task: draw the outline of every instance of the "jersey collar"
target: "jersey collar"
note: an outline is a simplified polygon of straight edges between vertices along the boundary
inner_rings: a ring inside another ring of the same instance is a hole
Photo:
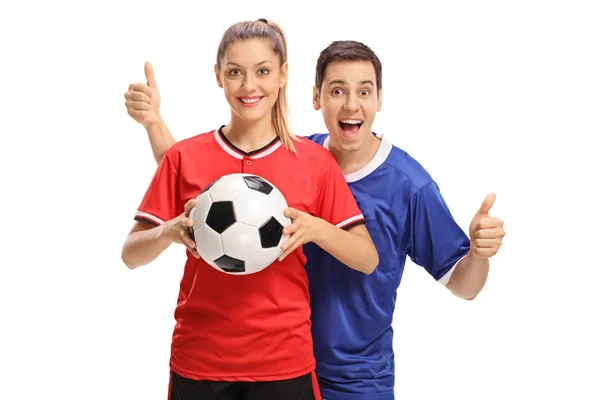
[[[392,149],[392,145],[383,134],[378,134],[374,133],[376,137],[381,140],[379,147],[375,155],[368,164],[359,170],[345,176],[346,182],[355,182],[369,175],[385,162],[390,153]],[[324,147],[329,150],[329,140],[330,138],[328,134],[323,144]]]
[[[225,136],[222,131],[223,126],[213,132],[215,140],[224,151],[233,157],[241,160],[242,159],[247,158],[256,159],[266,157],[281,147],[282,143],[278,137],[274,139],[267,145],[251,152],[245,152],[233,145]]]

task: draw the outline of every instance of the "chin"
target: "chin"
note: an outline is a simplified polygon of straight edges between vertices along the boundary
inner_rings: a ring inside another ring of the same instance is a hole
[[[342,142],[341,145],[342,150],[346,151],[347,152],[352,152],[359,151],[362,146],[360,145],[363,143],[359,142]]]
[[[249,110],[243,109],[238,111],[238,115],[244,120],[250,122],[255,121],[259,121],[265,118],[268,114],[263,111],[259,110]]]

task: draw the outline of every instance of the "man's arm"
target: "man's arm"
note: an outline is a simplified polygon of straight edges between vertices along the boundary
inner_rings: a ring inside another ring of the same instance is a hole
[[[143,125],[146,130],[148,137],[156,163],[159,164],[167,150],[176,142],[174,138],[163,120],[159,112],[161,100],[152,64],[148,62],[144,66],[146,81],[145,83],[132,83],[125,94],[127,112],[133,119]]]
[[[489,212],[495,201],[495,194],[489,194],[485,199],[472,221],[469,228],[470,242],[470,249],[467,255],[458,262],[446,286],[454,295],[464,299],[471,300],[475,298],[485,285],[489,271],[489,258],[495,255],[498,251],[502,243],[505,232],[503,226],[503,221],[498,218],[490,217]]]
[[[153,123],[145,125],[145,127],[156,163],[159,164],[165,153],[176,141],[160,115],[157,118]]]
[[[480,258],[474,255],[470,252],[458,262],[453,271],[449,281],[446,286],[452,293],[458,297],[468,300],[473,300],[479,293],[485,285],[489,271],[489,259]]]

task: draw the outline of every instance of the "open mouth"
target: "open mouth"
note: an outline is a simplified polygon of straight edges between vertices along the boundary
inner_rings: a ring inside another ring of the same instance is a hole
[[[254,107],[258,105],[264,96],[243,96],[237,98],[241,105],[245,107]]]
[[[352,138],[357,136],[359,132],[361,125],[362,127],[363,121],[362,120],[354,119],[341,119],[338,123],[344,136],[348,138]]]

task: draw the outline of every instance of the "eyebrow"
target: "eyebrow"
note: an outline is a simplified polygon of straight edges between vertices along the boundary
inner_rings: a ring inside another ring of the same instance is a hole
[[[344,80],[339,79],[335,79],[331,81],[328,83],[329,86],[337,84],[342,85],[347,85],[348,83]],[[375,86],[372,80],[363,80],[359,82],[359,85],[370,85],[373,87]]]
[[[254,67],[259,66],[265,64],[271,64],[273,63],[269,60],[265,60],[260,62],[254,65],[256,66]],[[224,65],[230,65],[240,67],[242,66],[238,64],[233,62],[228,62]]]

